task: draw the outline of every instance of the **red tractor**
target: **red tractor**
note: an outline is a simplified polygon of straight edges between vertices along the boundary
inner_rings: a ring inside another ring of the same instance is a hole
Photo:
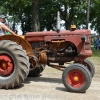
[[[9,88],[13,88],[18,86],[24,81],[27,76],[38,76],[44,69],[46,65],[50,66],[59,70],[63,71],[62,76],[63,83],[67,90],[73,92],[83,92],[87,90],[90,86],[93,77],[95,73],[95,68],[93,64],[90,60],[87,59],[88,56],[89,58],[92,54],[91,47],[91,32],[88,30],[76,30],[75,27],[70,30],[66,30],[62,31],[58,30],[56,31],[36,32],[27,32],[24,38],[17,36],[9,35],[1,36],[0,39],[0,88],[9,89]],[[69,62],[74,62],[67,66],[64,66],[64,63],[68,63]]]
[[[3,36],[0,37],[0,88],[7,88],[5,89],[13,88],[20,85],[25,79],[28,76],[38,76],[44,69],[46,65],[50,66],[59,70],[63,71],[62,77],[63,83],[68,91],[77,92],[82,92],[86,91],[89,87],[91,83],[92,77],[93,77],[95,73],[95,69],[93,63],[89,60],[85,58],[92,56],[91,45],[91,34],[89,30],[66,30],[64,31],[57,31],[37,32],[27,32],[24,39],[18,36],[9,35]],[[73,63],[67,66],[62,66],[65,64],[63,63],[71,62],[73,61]],[[56,65],[54,64],[52,63],[56,63]]]
[[[34,58],[35,62],[34,64],[31,63],[30,67],[32,68],[29,73],[29,76],[36,76],[40,74],[44,69],[46,65],[47,63],[47,65],[57,69],[63,71],[62,77],[63,83],[66,88],[68,91],[77,92],[83,92],[88,89],[91,83],[92,77],[94,76],[95,72],[95,68],[92,62],[86,58],[91,56],[92,55],[91,46],[91,34],[89,30],[77,30],[73,29],[71,30],[61,31],[57,31],[37,32],[30,32],[26,33],[25,37],[26,39],[31,45],[33,49],[32,54],[30,54],[33,60]],[[64,64],[64,63],[72,62],[73,62],[73,63],[67,66],[63,66]],[[52,63],[56,63],[56,65],[54,64]],[[33,57],[32,55],[33,53]]]

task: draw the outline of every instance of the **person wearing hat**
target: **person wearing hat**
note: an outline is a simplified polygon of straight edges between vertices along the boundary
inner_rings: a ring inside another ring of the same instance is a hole
[[[5,35],[6,35],[6,31],[10,32],[12,35],[16,35],[15,32],[14,32],[8,27],[4,24],[6,20],[5,21],[5,17],[6,16],[2,15],[0,17],[0,36]]]

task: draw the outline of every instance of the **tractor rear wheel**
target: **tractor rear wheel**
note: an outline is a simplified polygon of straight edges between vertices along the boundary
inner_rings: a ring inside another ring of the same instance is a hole
[[[63,72],[62,77],[63,83],[67,90],[71,92],[85,92],[89,87],[91,83],[91,78],[92,80],[91,75],[89,71],[84,65],[78,64],[72,64],[68,66],[68,68],[67,66]]]
[[[29,71],[28,77],[35,77],[39,76],[42,71],[44,70],[46,65],[44,64],[38,64],[35,68]]]
[[[9,88],[13,88],[18,86],[24,81],[27,76],[29,72],[29,67],[30,67],[28,55],[27,57],[25,50],[21,49],[23,48],[15,42],[13,42],[9,40],[3,40],[1,41],[0,42],[0,88],[9,89]]]

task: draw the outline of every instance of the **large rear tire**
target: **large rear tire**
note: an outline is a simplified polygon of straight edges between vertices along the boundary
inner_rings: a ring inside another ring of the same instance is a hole
[[[87,68],[84,67],[86,66],[79,64],[72,64],[68,66],[68,68],[67,66],[63,72],[62,77],[63,83],[67,90],[71,92],[82,92],[86,91],[89,87],[91,83],[91,78],[92,80],[91,75]]]
[[[1,41],[0,42],[0,88],[4,88],[6,89],[13,88],[18,86],[24,81],[27,76],[29,72],[29,67],[30,67],[28,55],[27,57],[25,50],[21,49],[23,48],[15,42],[13,42],[9,40],[3,40]],[[7,63],[4,63],[5,62]]]

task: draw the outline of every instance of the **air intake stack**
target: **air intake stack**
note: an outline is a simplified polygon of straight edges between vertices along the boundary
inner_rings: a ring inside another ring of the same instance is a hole
[[[60,12],[58,10],[57,15],[57,32],[61,31],[60,30]]]

